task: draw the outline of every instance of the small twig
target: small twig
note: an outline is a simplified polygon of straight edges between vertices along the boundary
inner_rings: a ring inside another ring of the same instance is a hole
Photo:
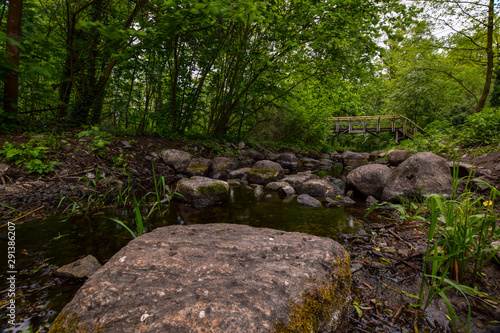
[[[60,181],[65,184],[66,183],[58,174],[54,169],[54,172],[57,177],[57,179],[58,177]]]
[[[368,326],[362,322],[359,321],[354,318],[350,318],[350,320],[351,320],[356,323],[356,324],[361,325],[371,330],[372,332],[372,328]],[[362,329],[358,327],[356,327],[356,331],[357,330],[364,332],[370,333],[371,332]]]
[[[388,225],[372,225],[371,228],[374,229],[379,229],[386,228],[384,229],[392,228],[398,225],[396,224],[390,224]]]
[[[411,268],[415,270],[421,270],[415,266],[411,264],[410,264],[404,260],[400,260],[395,263],[396,264],[404,264]]]
[[[21,219],[45,207],[44,205],[40,207],[21,216],[14,219],[15,220],[10,221],[10,223],[12,223]],[[9,222],[5,224],[1,226],[0,225],[0,229],[8,225],[9,223]]]
[[[366,285],[370,290],[371,291],[374,289],[368,284],[364,282],[361,282],[361,284]]]
[[[392,321],[393,325],[398,320],[402,313],[404,308],[404,304],[401,304],[393,317],[391,321]]]
[[[91,168],[93,169],[89,169],[81,171],[74,173],[71,174],[58,176],[58,177],[70,179],[74,178],[72,176],[78,175],[83,173],[87,173],[93,171],[95,171],[95,168]],[[58,178],[49,178],[51,179],[46,179],[49,180],[55,180]],[[75,178],[79,178],[81,177],[77,177]]]
[[[113,176],[117,178],[119,177],[115,174],[108,168],[107,167],[100,158],[100,157],[96,155],[96,159],[97,158],[104,169]]]
[[[391,230],[387,230],[388,232],[389,233],[398,239],[403,242],[411,248],[409,249],[413,249],[418,250],[418,248],[402,238],[393,231]]]

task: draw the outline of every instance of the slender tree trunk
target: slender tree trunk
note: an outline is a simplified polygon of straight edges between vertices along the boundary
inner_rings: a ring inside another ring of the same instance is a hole
[[[65,116],[67,111],[68,105],[70,100],[72,81],[71,58],[69,51],[63,68],[62,81],[59,87],[59,103],[57,111],[57,118],[61,118]]]
[[[493,51],[493,32],[494,26],[493,22],[494,20],[494,0],[490,0],[488,10],[487,36],[487,69],[486,78],[482,94],[477,106],[476,112],[480,112],[484,107],[489,93],[493,75],[493,60],[494,56]]]
[[[6,112],[15,114],[18,108],[19,88],[19,77],[17,71],[19,67],[19,53],[20,55],[19,47],[11,44],[7,41],[6,49],[9,56],[9,60],[16,69],[17,70],[7,73],[6,78],[6,82],[4,88],[4,103],[3,107]],[[23,0],[10,0],[7,19],[6,32],[7,37],[19,42],[20,41],[21,25]]]
[[[497,56],[499,63],[495,71],[495,80],[494,82],[492,94],[490,102],[490,106],[493,107],[500,107],[500,52],[498,49],[497,52]]]
[[[2,12],[0,18],[0,24],[2,24],[5,12],[6,6],[7,8],[6,3],[6,1],[5,0],[3,1],[4,3],[3,7],[2,5],[3,9],[2,7]]]
[[[135,81],[136,72],[137,68],[137,61],[135,61],[134,64],[134,68],[132,74],[129,92],[128,91],[128,96],[127,103],[125,111],[125,128],[128,128],[128,117],[130,105],[132,97],[133,89]]]

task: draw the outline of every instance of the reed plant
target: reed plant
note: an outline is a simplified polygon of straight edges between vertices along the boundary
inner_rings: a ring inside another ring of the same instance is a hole
[[[166,186],[165,178],[162,176],[158,178],[156,176],[154,165],[152,165],[153,178],[154,184],[154,191],[147,192],[144,198],[152,195],[154,197],[154,201],[152,206],[148,214],[147,219],[155,212],[159,212],[160,216],[163,216],[169,208],[171,200],[176,195],[183,197],[180,193],[174,192]]]
[[[112,191],[116,193],[113,201],[116,205],[125,207],[131,203],[131,199],[133,195],[132,190],[133,190],[133,186],[130,182],[130,175],[128,175],[127,181],[126,185],[122,186],[118,185],[113,188]]]
[[[125,222],[114,218],[110,218],[110,219],[123,227],[131,234],[133,238],[143,235],[145,231],[143,218],[140,209],[140,205],[135,196],[133,196],[134,209],[135,215],[135,220],[136,232],[129,228]]]

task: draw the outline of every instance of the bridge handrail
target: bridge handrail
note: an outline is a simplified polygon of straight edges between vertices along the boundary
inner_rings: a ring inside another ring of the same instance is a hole
[[[346,120],[357,119],[364,120],[371,119],[376,120],[380,118],[381,119],[386,119],[399,118],[399,115],[384,115],[380,116],[354,116],[334,117],[330,117],[326,119],[329,120]]]
[[[394,120],[400,118],[404,119],[410,123],[421,131],[425,133],[427,133],[427,132],[407,117],[400,115],[382,115],[380,116],[353,116],[335,117],[331,117],[327,118],[327,120],[332,121],[350,121],[355,120],[353,121],[360,120],[370,120],[389,119]]]
[[[425,133],[427,133],[424,129],[419,126],[411,120],[408,118],[402,115],[399,115],[400,118],[404,118],[405,119],[415,126],[416,127],[421,131]]]

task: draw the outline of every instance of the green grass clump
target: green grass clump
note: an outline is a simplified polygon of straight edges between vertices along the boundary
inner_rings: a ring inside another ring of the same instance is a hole
[[[457,322],[470,333],[471,311],[466,295],[480,295],[484,297],[489,297],[473,287],[483,270],[485,264],[494,257],[499,250],[490,248],[491,242],[500,238],[500,230],[496,228],[497,217],[493,209],[496,198],[500,192],[493,187],[485,183],[491,189],[489,198],[480,197],[476,198],[468,187],[471,174],[465,179],[458,179],[458,163],[455,163],[453,174],[453,189],[451,198],[447,199],[438,195],[431,195],[426,202],[430,215],[428,220],[430,224],[427,236],[427,249],[424,255],[424,272],[420,288],[418,308],[423,307],[423,312],[427,309],[434,297],[439,296],[445,301],[453,329],[457,329]],[[464,296],[469,306],[466,324],[461,322],[445,293],[448,289],[455,289]],[[465,190],[461,195],[457,194],[458,185],[461,180],[466,180]],[[470,286],[463,284],[467,273],[471,274]],[[458,150],[454,151],[454,161]]]

